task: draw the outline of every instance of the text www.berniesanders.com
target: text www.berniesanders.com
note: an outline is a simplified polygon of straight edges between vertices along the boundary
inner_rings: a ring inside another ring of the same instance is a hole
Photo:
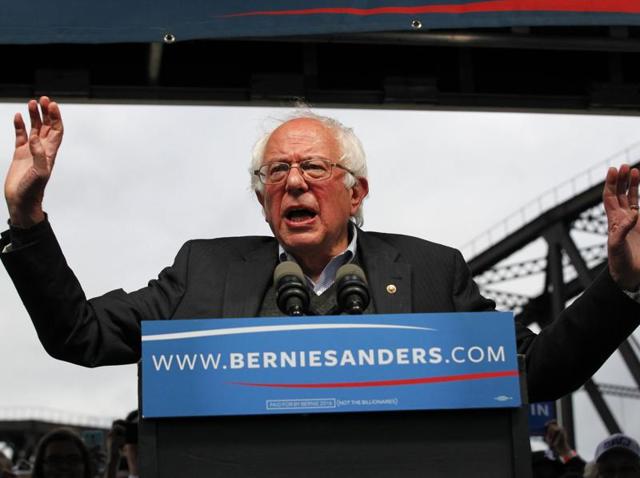
[[[152,355],[153,365],[156,371],[187,370],[223,370],[285,368],[328,367],[357,367],[361,366],[438,364],[459,363],[506,362],[504,347],[480,346],[463,347],[457,346],[444,353],[441,347],[424,348],[420,347],[404,348],[376,348],[366,349],[283,351],[239,352],[220,353],[216,352],[207,352],[183,354],[168,354]]]

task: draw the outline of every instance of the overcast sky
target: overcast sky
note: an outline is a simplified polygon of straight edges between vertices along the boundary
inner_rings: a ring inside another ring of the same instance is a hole
[[[188,239],[270,233],[248,184],[249,153],[256,138],[274,123],[269,118],[285,116],[289,110],[248,107],[83,105],[62,104],[66,134],[45,199],[45,207],[68,260],[90,297],[118,288],[137,290],[172,261],[181,244]],[[365,229],[409,234],[458,247],[548,189],[640,139],[640,118],[628,117],[491,113],[353,110],[319,110],[355,128],[369,156],[370,197],[365,203]],[[136,407],[136,371],[134,366],[108,367],[91,370],[53,360],[43,351],[28,317],[6,273],[0,271],[0,318],[2,325],[0,364],[4,384],[0,398],[0,416],[10,407],[48,407],[76,413],[112,417],[121,416]],[[607,435],[583,393],[578,393],[576,403],[579,452],[591,459],[596,443]],[[611,398],[609,402],[626,431],[640,439],[640,400]],[[13,149],[12,117],[15,111],[27,111],[22,105],[0,104],[0,150],[7,169]],[[606,382],[634,386],[628,372],[614,358],[596,378]]]

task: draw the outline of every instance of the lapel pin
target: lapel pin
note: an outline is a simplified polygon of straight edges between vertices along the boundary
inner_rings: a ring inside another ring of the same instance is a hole
[[[386,291],[390,294],[394,294],[397,292],[397,288],[395,284],[388,284],[386,287]]]

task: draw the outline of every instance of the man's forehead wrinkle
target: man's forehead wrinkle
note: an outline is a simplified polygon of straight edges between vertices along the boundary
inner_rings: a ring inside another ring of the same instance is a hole
[[[300,124],[296,123],[285,123],[274,131],[267,143],[265,150],[265,159],[272,157],[286,157],[292,154],[299,156],[314,155],[320,155],[325,156],[329,154],[333,154],[339,149],[337,141],[332,133],[322,124],[315,122],[308,122]]]
[[[286,158],[290,156],[290,155],[303,157],[319,155],[325,156],[328,148],[322,148],[317,146],[321,146],[320,142],[308,143],[301,143],[297,148],[298,144],[289,142],[285,148],[281,145],[274,145],[274,147],[267,149],[265,156],[268,158],[272,156]],[[325,154],[319,154],[324,152]]]

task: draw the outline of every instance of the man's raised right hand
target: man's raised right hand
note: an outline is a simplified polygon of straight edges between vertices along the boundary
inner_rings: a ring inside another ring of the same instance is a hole
[[[47,97],[43,96],[39,101],[31,100],[28,104],[31,128],[28,134],[21,114],[17,112],[14,118],[15,133],[16,137],[14,154],[5,181],[5,197],[9,211],[11,224],[18,227],[28,228],[44,220],[45,216],[42,207],[44,192],[47,183],[50,177],[63,136],[63,125],[59,107]]]

